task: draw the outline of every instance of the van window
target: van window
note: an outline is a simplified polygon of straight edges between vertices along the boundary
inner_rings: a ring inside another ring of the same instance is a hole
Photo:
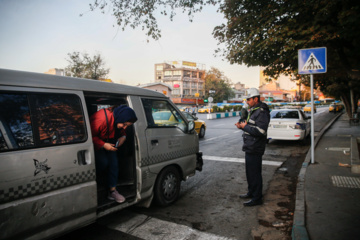
[[[143,104],[148,124],[148,127],[176,127],[180,128],[184,133],[186,130],[186,123],[182,117],[176,109],[170,104],[165,100],[142,99]]]
[[[69,143],[73,143],[85,141],[87,137],[83,113],[80,99],[77,95],[71,94],[47,94],[43,93],[39,94],[35,93],[0,93],[0,131],[1,129],[0,151],[37,147],[50,146]]]
[[[0,96],[0,127],[1,133],[4,144],[1,144],[1,151],[10,149],[23,148],[34,146],[33,130],[31,125],[30,112],[27,96],[26,94],[5,94],[1,93]]]
[[[0,149],[8,149],[2,134],[1,129],[0,132]]]

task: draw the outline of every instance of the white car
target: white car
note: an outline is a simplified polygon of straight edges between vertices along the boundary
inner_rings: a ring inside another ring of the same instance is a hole
[[[310,117],[306,116],[302,110],[296,109],[278,109],[271,111],[270,116],[271,117],[268,129],[267,136],[268,140],[272,139],[279,140],[302,140],[306,138],[310,134],[311,128],[310,121]]]

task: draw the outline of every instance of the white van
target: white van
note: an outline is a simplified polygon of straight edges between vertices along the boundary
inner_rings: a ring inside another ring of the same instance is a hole
[[[137,204],[149,207],[153,199],[160,205],[168,205],[176,201],[179,195],[181,181],[186,179],[202,168],[202,155],[199,151],[198,137],[194,129],[194,123],[187,120],[170,100],[162,94],[149,90],[117,84],[83,79],[0,69],[0,239],[43,239],[53,237],[94,222],[97,218],[132,205]],[[120,193],[126,197],[126,201],[121,204],[106,199],[106,189],[102,183],[102,176],[96,176],[94,153],[89,118],[95,111],[114,105],[126,105],[134,109],[139,120],[131,127],[127,128],[127,139],[124,145],[117,151],[120,171],[117,188]],[[166,119],[162,119],[157,112],[170,112],[171,116],[165,113]]]

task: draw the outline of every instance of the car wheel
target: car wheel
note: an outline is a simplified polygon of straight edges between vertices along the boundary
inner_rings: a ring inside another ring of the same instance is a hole
[[[203,126],[201,126],[199,134],[199,138],[203,138],[205,135],[205,127]]]
[[[167,206],[175,202],[179,196],[181,180],[180,181],[180,176],[179,172],[176,167],[172,166],[169,166],[162,170],[159,175],[155,184],[154,193],[155,203],[160,206]]]

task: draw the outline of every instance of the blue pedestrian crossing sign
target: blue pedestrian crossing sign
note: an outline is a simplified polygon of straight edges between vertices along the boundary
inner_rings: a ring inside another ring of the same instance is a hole
[[[298,50],[298,73],[301,74],[313,74],[326,73],[327,71],[327,64],[326,49],[327,48],[323,47],[322,48],[318,48],[302,49]]]

